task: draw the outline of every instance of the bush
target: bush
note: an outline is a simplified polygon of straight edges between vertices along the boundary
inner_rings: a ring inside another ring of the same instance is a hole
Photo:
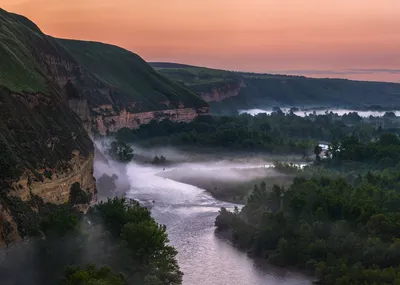
[[[80,188],[80,183],[76,182],[71,186],[70,190],[69,203],[73,205],[85,204],[89,204],[91,200],[91,196]]]

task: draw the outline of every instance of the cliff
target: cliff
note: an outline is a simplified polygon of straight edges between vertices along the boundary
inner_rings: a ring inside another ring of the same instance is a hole
[[[93,174],[93,144],[79,119],[69,107],[65,92],[48,74],[49,66],[43,59],[43,53],[56,53],[57,49],[52,40],[46,36],[31,22],[26,18],[0,10],[0,139],[0,246],[11,243],[25,237],[38,234],[39,223],[37,207],[40,203],[62,204],[68,201],[71,187],[77,181],[81,189],[94,200],[96,199],[96,189]],[[80,210],[85,211],[88,205],[76,205]]]
[[[111,133],[115,132],[122,128],[127,128],[134,129],[138,128],[142,124],[146,124],[153,120],[159,121],[164,119],[168,119],[172,121],[189,122],[199,115],[205,115],[209,114],[209,107],[203,107],[198,109],[190,108],[186,108],[168,109],[164,110],[134,113],[127,112],[126,110],[122,110],[119,114],[110,114],[107,116],[100,116],[102,115],[96,117],[96,126],[97,130],[100,135],[104,135],[110,132]]]
[[[400,84],[396,83],[356,81],[343,79],[319,79],[300,76],[238,72],[234,72],[172,63],[150,63],[154,68],[164,75],[179,82],[183,85],[200,95],[204,100],[210,103],[212,113],[234,113],[239,110],[256,108],[261,109],[271,109],[275,106],[294,107],[322,107],[367,108],[372,105],[379,106],[383,109],[400,109]]]
[[[222,86],[216,87],[211,87],[209,91],[200,91],[199,94],[205,101],[210,103],[213,102],[220,102],[226,99],[233,97],[239,96],[240,94],[241,88],[245,86],[244,82],[242,81],[238,82],[228,83]]]

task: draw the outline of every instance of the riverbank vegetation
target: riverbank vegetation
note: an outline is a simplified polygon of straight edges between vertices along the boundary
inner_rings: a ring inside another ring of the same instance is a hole
[[[116,134],[116,138],[121,141],[137,143],[147,147],[160,145],[212,147],[237,151],[253,151],[286,154],[300,154],[306,156],[312,155],[314,147],[317,141],[324,141],[341,140],[350,135],[354,135],[362,141],[367,141],[378,135],[381,130],[373,124],[360,122],[355,125],[348,125],[343,118],[332,113],[324,115],[312,115],[305,117],[296,116],[292,113],[287,114],[277,111],[269,115],[265,114],[260,114],[256,116],[245,114],[229,117],[201,116],[189,123],[175,122],[164,120],[160,122],[152,121],[148,124],[142,125],[137,130],[122,129]]]
[[[88,285],[96,284],[113,285],[138,284],[149,285],[158,284],[162,285],[181,284],[183,274],[179,269],[176,259],[176,250],[168,244],[168,238],[165,226],[159,224],[152,218],[149,210],[140,206],[138,202],[121,198],[114,198],[90,207],[87,215],[80,214],[70,205],[54,206],[43,212],[40,222],[40,229],[41,237],[35,238],[9,253],[9,263],[0,265],[0,271],[19,270],[33,264],[32,270],[28,270],[24,276],[13,276],[5,275],[5,283],[18,279],[18,284],[26,284],[30,280],[31,284],[37,284],[52,285],[56,284],[71,285],[81,284]]]
[[[397,284],[400,280],[399,254],[400,216],[400,181],[398,159],[400,151],[400,138],[393,134],[382,134],[378,139],[364,142],[354,136],[349,136],[338,142],[331,143],[324,159],[316,160],[313,165],[300,169],[290,165],[278,164],[276,169],[284,173],[296,175],[291,186],[285,187],[278,185],[269,188],[265,182],[255,186],[244,207],[239,211],[230,212],[222,208],[215,222],[218,230],[229,232],[234,243],[238,246],[247,250],[253,255],[265,258],[276,264],[283,266],[291,266],[314,271],[321,284],[333,285],[340,284],[358,285],[375,284]]]

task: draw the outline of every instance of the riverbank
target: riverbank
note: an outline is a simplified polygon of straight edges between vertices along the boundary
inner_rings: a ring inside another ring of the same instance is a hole
[[[225,230],[215,229],[215,235],[222,240],[228,242],[231,246],[248,255],[259,267],[264,268],[281,268],[286,270],[290,270],[294,272],[297,272],[309,277],[313,280],[311,284],[320,284],[318,280],[315,276],[315,271],[308,269],[300,269],[296,267],[292,266],[282,266],[272,263],[266,256],[265,258],[252,254],[251,251],[246,251],[245,249],[241,248],[236,244],[234,242],[232,234],[232,230]]]

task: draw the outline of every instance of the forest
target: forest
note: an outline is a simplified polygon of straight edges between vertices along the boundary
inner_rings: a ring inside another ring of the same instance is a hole
[[[29,269],[20,277],[19,282],[26,284],[28,280],[35,284],[90,285],[115,285],[138,284],[150,285],[163,284],[181,284],[183,274],[179,269],[176,258],[177,251],[168,244],[168,238],[165,226],[159,224],[152,218],[149,210],[141,206],[136,201],[123,198],[114,198],[91,206],[85,216],[74,208],[73,201],[79,200],[79,194],[70,199],[70,203],[58,206],[44,203],[36,196],[36,205],[38,212],[39,227],[29,243],[21,247],[21,256],[16,258],[18,264],[13,264],[13,258],[9,258],[8,266],[23,267],[26,262]],[[3,281],[7,283],[7,275],[12,272],[2,272]],[[14,281],[16,276],[10,276]]]
[[[285,188],[278,185],[268,188],[265,182],[255,186],[245,205],[240,211],[237,207],[232,213],[223,207],[215,222],[218,232],[228,232],[233,242],[253,255],[265,258],[274,263],[283,266],[294,266],[315,274],[320,284],[334,285],[339,284],[357,285],[376,284],[400,284],[400,241],[398,237],[400,233],[400,182],[398,158],[400,147],[400,138],[394,134],[383,134],[377,139],[365,143],[353,136],[346,137],[342,140],[332,142],[325,154],[325,158],[316,159],[314,163],[303,170],[278,163],[278,170],[297,174],[291,186]],[[357,171],[352,180],[346,175],[349,170]],[[322,171],[315,175],[314,168],[326,169],[326,177]],[[331,176],[331,169],[338,170],[339,175]]]
[[[200,116],[188,123],[165,120],[158,122],[154,120],[148,124],[142,125],[137,130],[121,129],[116,134],[116,138],[121,141],[141,144],[148,147],[160,145],[181,146],[214,147],[236,151],[253,151],[283,154],[297,154],[306,156],[313,154],[311,150],[318,141],[326,141],[341,140],[348,136],[353,135],[363,142],[368,141],[377,136],[384,131],[380,125],[381,120],[372,118],[364,120],[357,114],[352,113],[341,117],[333,113],[328,113],[324,115],[311,115],[304,117],[297,116],[292,113],[285,114],[278,108],[271,115],[261,114],[254,116],[246,114],[234,116]]]

